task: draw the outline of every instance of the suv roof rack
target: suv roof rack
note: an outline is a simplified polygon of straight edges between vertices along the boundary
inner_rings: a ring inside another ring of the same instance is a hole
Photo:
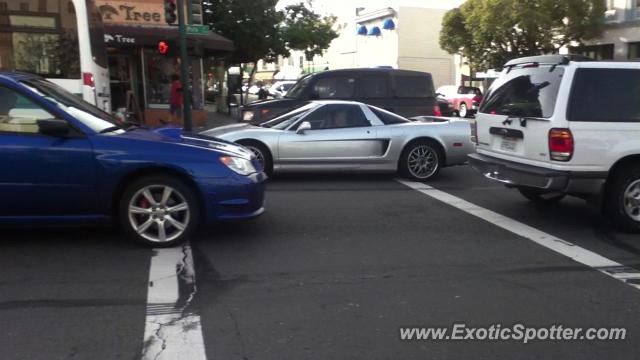
[[[517,66],[518,65],[529,64],[562,65],[566,65],[573,61],[594,61],[593,59],[583,55],[573,54],[568,54],[566,55],[547,55],[524,57],[511,60],[507,62],[504,66],[504,68]]]

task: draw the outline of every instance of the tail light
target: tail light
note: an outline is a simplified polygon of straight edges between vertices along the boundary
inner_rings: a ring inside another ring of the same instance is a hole
[[[94,80],[94,76],[90,73],[83,73],[83,84],[86,86],[94,87],[95,85]]]
[[[481,103],[482,99],[482,96],[475,96],[472,100],[473,105],[477,106]]]
[[[549,147],[550,159],[557,161],[569,161],[572,157],[574,150],[574,142],[572,134],[569,129],[556,128],[552,128],[549,132]]]
[[[436,104],[433,109],[433,115],[436,116],[442,116],[442,113],[438,104]]]
[[[469,121],[469,122],[471,130],[471,134],[470,138],[471,142],[477,145],[479,145],[477,126],[477,119],[473,119]]]

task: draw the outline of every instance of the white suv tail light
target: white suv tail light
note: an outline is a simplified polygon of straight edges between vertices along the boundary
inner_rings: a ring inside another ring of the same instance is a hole
[[[548,140],[549,144],[549,152],[551,160],[559,161],[563,161],[565,162],[571,160],[574,150],[574,142],[572,134],[569,129],[557,128],[552,128],[549,132]]]

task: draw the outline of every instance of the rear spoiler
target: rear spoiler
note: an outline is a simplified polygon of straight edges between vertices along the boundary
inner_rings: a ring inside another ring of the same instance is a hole
[[[523,65],[530,65],[534,66],[543,65],[567,65],[573,61],[581,62],[586,61],[593,61],[595,60],[586,56],[574,54],[569,54],[567,55],[547,55],[524,57],[511,60],[506,63],[503,67],[504,68],[510,69],[516,66]]]

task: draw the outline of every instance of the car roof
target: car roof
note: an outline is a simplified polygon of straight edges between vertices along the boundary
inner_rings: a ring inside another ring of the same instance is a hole
[[[343,100],[313,100],[309,102],[323,105],[330,104],[353,105],[366,105],[366,104],[359,102],[355,101]]]
[[[10,71],[2,70],[4,71],[0,71],[0,78],[6,79],[14,81],[19,81],[27,79],[32,79],[39,78],[39,76],[23,72],[17,71]]]
[[[349,69],[344,69],[328,70],[310,74],[310,76],[323,76],[329,74],[334,74],[357,73],[388,73],[398,75],[418,75],[425,76],[423,75],[431,76],[431,74],[427,72],[416,71],[410,70],[397,69],[383,68],[347,68]]]

